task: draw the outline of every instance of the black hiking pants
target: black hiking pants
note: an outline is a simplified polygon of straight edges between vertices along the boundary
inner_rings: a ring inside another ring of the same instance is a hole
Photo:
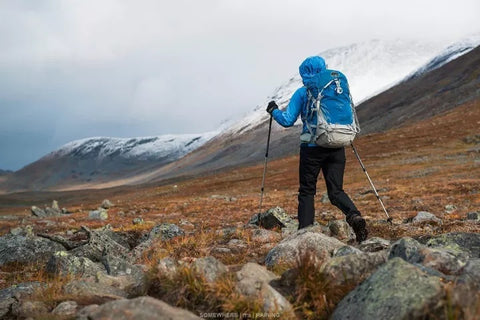
[[[346,159],[344,148],[335,148],[309,147],[303,144],[300,149],[300,154],[299,175],[300,183],[298,199],[298,211],[299,229],[304,228],[314,223],[315,212],[314,201],[314,197],[316,193],[316,187],[318,176],[321,169],[325,179],[328,195],[330,202],[341,210],[345,214],[347,218],[356,214],[360,215],[360,213],[343,189],[343,179]]]

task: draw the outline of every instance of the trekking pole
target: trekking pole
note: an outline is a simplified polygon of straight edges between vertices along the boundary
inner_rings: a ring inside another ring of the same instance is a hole
[[[352,148],[369,182],[375,194],[375,195],[379,201],[387,217],[387,222],[390,222],[388,223],[393,224],[392,219],[389,215],[380,197],[379,196],[377,191],[365,167],[359,156],[359,155],[352,141],[351,146]]]
[[[266,173],[268,156],[270,140],[273,116],[271,115],[270,114],[269,124],[268,135],[266,149],[264,164],[263,176],[262,178],[261,193],[259,209],[257,219],[259,223],[259,226],[261,226],[260,219],[260,215],[262,211],[262,207],[264,191]]]

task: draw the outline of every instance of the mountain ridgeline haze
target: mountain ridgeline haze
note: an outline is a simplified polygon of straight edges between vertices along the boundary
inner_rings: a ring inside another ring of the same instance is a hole
[[[0,171],[0,192],[7,193],[26,191],[67,190],[110,187],[159,181],[179,177],[191,176],[243,165],[253,164],[263,160],[268,117],[264,109],[269,100],[276,100],[281,108],[285,107],[294,91],[303,84],[298,73],[275,90],[265,101],[242,119],[230,122],[219,131],[195,135],[191,134],[135,138],[116,138],[100,137],[83,139],[71,142],[54,151],[14,173]],[[445,48],[440,44],[409,41],[384,41],[376,40],[333,49],[320,53],[326,60],[329,68],[341,70],[348,76],[353,98],[356,103],[362,134],[380,131],[399,126],[408,121],[414,121],[435,115],[478,96],[478,48],[473,50],[480,42],[480,37],[474,36],[455,43]],[[271,157],[276,158],[298,153],[298,120],[294,129],[284,129],[277,125],[272,126]]]

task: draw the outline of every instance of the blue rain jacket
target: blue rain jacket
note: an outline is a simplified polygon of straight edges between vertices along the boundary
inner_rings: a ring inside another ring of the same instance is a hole
[[[302,134],[309,132],[305,123],[308,119],[309,124],[316,124],[317,121],[315,113],[307,119],[308,112],[308,108],[307,104],[308,100],[307,89],[316,97],[320,91],[331,79],[330,72],[337,72],[341,81],[347,82],[346,77],[340,72],[326,69],[326,65],[324,59],[318,56],[308,57],[300,66],[299,70],[304,86],[296,90],[292,96],[286,109],[284,111],[277,109],[273,111],[272,116],[278,123],[284,127],[292,127],[300,114],[303,124]],[[351,123],[351,117],[348,119],[336,119],[334,115],[329,115],[325,114],[326,118],[331,116],[331,122],[338,123]],[[328,96],[334,94],[332,88],[327,88],[322,95],[326,96],[322,100],[322,104]],[[347,90],[345,96],[349,97],[348,85],[344,90]],[[309,144],[309,146],[316,146],[316,144]],[[332,93],[328,92],[330,89]]]

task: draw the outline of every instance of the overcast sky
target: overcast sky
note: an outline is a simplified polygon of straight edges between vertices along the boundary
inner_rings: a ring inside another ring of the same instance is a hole
[[[263,102],[275,88],[297,72],[298,66],[304,58],[330,48],[373,39],[393,39],[398,38],[440,40],[452,40],[480,31],[480,1],[476,0],[328,1],[282,0],[156,0],[146,1],[96,0],[44,1],[0,0],[0,169],[16,170],[72,140],[94,136],[134,137],[175,133],[197,133],[215,130],[224,119],[238,117]]]

